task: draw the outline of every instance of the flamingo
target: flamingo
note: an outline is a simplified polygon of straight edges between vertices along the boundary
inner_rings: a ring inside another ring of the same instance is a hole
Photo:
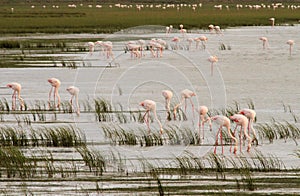
[[[208,27],[209,31],[212,33],[213,33],[214,27],[214,25],[210,24]]]
[[[188,50],[191,50],[191,47],[194,40],[193,38],[189,38],[187,39],[188,45]]]
[[[149,43],[151,52],[153,57],[162,57],[163,48],[164,48],[159,42],[159,41],[155,39],[151,39],[151,41]],[[157,50],[157,54],[155,54],[155,50],[154,52],[155,47]]]
[[[171,121],[169,120],[171,120],[170,103],[173,96],[173,93],[171,91],[167,90],[163,90],[162,93],[163,97],[164,95],[165,100],[166,104],[165,102],[165,107],[167,111],[167,120]]]
[[[59,80],[56,78],[49,78],[48,81],[51,85],[51,88],[49,94],[49,108],[50,106],[51,96],[53,88],[54,88],[54,94],[53,92],[54,100],[54,107],[55,105],[56,96],[58,101],[56,108],[57,107],[61,106],[60,105],[60,97],[58,93],[58,90],[61,84],[60,80]]]
[[[200,106],[198,111],[199,113],[199,139],[200,137],[200,133],[202,130],[202,139],[204,139],[204,123],[208,122],[209,123],[210,131],[212,131],[212,127],[211,120],[209,116],[207,116],[208,110],[207,106]]]
[[[88,42],[87,44],[88,44],[89,49],[89,53],[91,56],[94,51],[95,46],[94,42]]]
[[[216,56],[210,56],[208,59],[209,62],[211,62],[211,76],[213,76],[213,71],[214,63],[218,62],[218,57]]]
[[[205,43],[207,42],[208,38],[207,37],[203,35],[203,36],[198,37],[194,39],[196,42],[196,49],[198,49],[200,41],[202,44],[202,48],[205,49],[206,47]]]
[[[237,150],[238,142],[236,138],[232,135],[230,128],[230,119],[225,116],[220,115],[216,115],[216,116],[211,117],[211,120],[215,122],[220,126],[216,136],[214,152],[216,155],[216,148],[218,145],[219,136],[218,138],[219,134],[220,135],[220,139],[222,148],[222,154],[224,154],[223,138],[222,133],[222,128],[225,127],[226,127],[227,130],[229,135],[235,142],[234,150],[233,153],[236,154]]]
[[[143,107],[146,111],[143,117],[143,118],[145,121],[147,125],[149,130],[149,135],[150,133],[150,127],[149,123],[150,117],[149,115],[150,111],[153,112],[154,116],[158,123],[160,127],[160,133],[161,135],[163,131],[161,122],[159,120],[156,113],[156,102],[155,102],[152,100],[145,100],[139,103],[139,105]],[[147,114],[147,119],[145,118],[146,116]]]
[[[140,58],[141,56],[140,51],[139,53],[140,45],[138,44],[134,44],[136,43],[129,42],[127,45],[128,48],[131,53],[131,59],[134,55],[136,58]]]
[[[214,27],[217,34],[222,34],[222,32],[220,26],[216,26]]]
[[[253,109],[249,109],[245,108],[245,109],[240,110],[238,113],[243,115],[247,117],[248,119],[248,135],[250,136],[251,129],[254,136],[254,139],[251,141],[255,140],[258,145],[257,135],[256,137],[256,132],[253,126],[253,122],[255,121],[256,113]]]
[[[186,100],[189,99],[190,99],[191,107],[192,105],[193,117],[194,115],[194,105],[191,98],[194,96],[196,96],[196,94],[192,91],[188,89],[183,89],[185,90],[181,91],[181,99],[180,103],[175,106],[173,111],[174,119],[175,121],[176,119],[176,115],[177,109],[181,104],[182,106],[183,101],[185,101],[185,114],[186,112],[187,105]]]
[[[79,88],[74,86],[69,86],[66,90],[72,95],[70,101],[71,107],[73,107],[73,99],[75,96],[75,98],[76,114],[78,115],[80,114],[80,110],[78,100]]]
[[[143,57],[143,52],[144,46],[146,43],[146,41],[142,39],[140,39],[136,42],[140,45],[140,56]]]
[[[174,37],[171,41],[175,43],[175,48],[173,49],[178,50],[179,48],[178,44],[180,41],[179,37]]]
[[[292,47],[295,43],[294,40],[289,40],[286,42],[289,46],[289,53],[291,57],[292,51]]]
[[[18,94],[18,99],[20,103],[20,109],[21,111],[24,107],[24,101],[20,94],[21,92],[21,85],[19,83],[13,82],[11,83],[9,83],[6,85],[7,87],[12,89],[13,90],[12,99],[12,110],[15,110],[16,105],[16,101],[17,95],[15,94]]]
[[[259,38],[263,43],[263,49],[267,48],[268,46],[268,41],[267,37],[261,37]]]
[[[105,55],[105,48],[103,42],[104,41],[96,41],[95,44],[95,46],[99,45],[100,47],[100,51],[101,49],[100,55],[106,56]]]
[[[241,114],[235,114],[232,116],[230,116],[230,119],[234,121],[236,125],[236,127],[235,127],[233,135],[235,135],[236,130],[237,126],[240,126],[241,128],[239,136],[240,140],[240,151],[242,151],[241,147],[242,139],[241,140],[242,136],[242,128],[244,133],[244,134],[248,139],[248,143],[247,152],[249,152],[250,151],[252,139],[251,138],[247,132],[248,125],[248,121],[247,117]]]
[[[111,59],[110,58],[114,59],[114,56],[112,51],[113,45],[111,41],[105,41],[107,42],[103,42],[103,46],[105,47],[107,59]]]
[[[269,21],[271,21],[271,26],[274,27],[275,23],[275,18],[271,17],[273,18],[269,18]]]

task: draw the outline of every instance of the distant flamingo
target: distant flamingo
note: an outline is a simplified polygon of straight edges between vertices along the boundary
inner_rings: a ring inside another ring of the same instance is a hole
[[[253,126],[254,120],[255,122],[256,112],[254,110],[250,109],[246,109],[248,108],[244,109],[243,109],[238,112],[238,113],[243,115],[247,117],[249,122],[248,123],[248,133],[249,137],[252,130],[252,132],[254,137],[252,141],[256,140],[256,144],[258,144],[258,142],[256,132]]]
[[[271,17],[273,18],[269,18],[270,23],[271,21],[271,26],[274,27],[275,23],[275,18]]]
[[[164,46],[163,46],[159,43],[157,39],[151,39],[151,41],[149,43],[150,47],[150,51],[151,51],[153,57],[162,57],[162,53],[163,53]],[[156,55],[155,52],[155,48],[156,50]]]
[[[127,45],[127,47],[131,54],[131,58],[136,57],[136,58],[140,58],[141,56],[140,50],[139,52],[141,46],[138,44],[132,43],[134,42],[129,42]]]
[[[170,104],[171,100],[173,96],[173,93],[171,91],[167,90],[163,90],[162,93],[163,97],[164,95],[165,101],[165,107],[167,111],[167,120],[171,121],[169,120],[171,120]]]
[[[188,43],[188,50],[191,50],[192,46],[192,44],[194,40],[193,38],[189,38],[187,39]]]
[[[196,42],[196,49],[200,48],[199,47],[199,43],[201,42],[202,44],[202,48],[205,49],[206,47],[205,43],[207,42],[208,38],[207,37],[203,35],[203,36],[198,37],[194,39]]]
[[[236,124],[236,128],[235,126],[234,133],[233,132],[234,136],[236,131],[237,126],[239,126],[241,127],[239,136],[240,140],[240,151],[242,152],[241,146],[242,144],[242,130],[243,128],[243,132],[246,137],[247,139],[248,137],[248,143],[247,152],[249,152],[251,147],[252,140],[248,133],[247,134],[248,122],[247,116],[246,118],[244,115],[240,114],[235,114],[232,116],[230,116],[230,119],[234,121]]]
[[[105,56],[105,48],[103,42],[104,41],[96,41],[95,44],[95,46],[98,46],[99,44],[100,48],[100,55]]]
[[[177,50],[179,49],[179,44],[180,40],[179,37],[174,37],[171,41],[175,43],[175,45],[174,49]]]
[[[21,92],[21,85],[19,83],[13,82],[14,83],[9,83],[6,85],[7,87],[12,89],[13,90],[12,99],[12,110],[15,110],[16,108],[16,99],[17,95],[15,94],[18,94],[18,99],[20,103],[20,109],[21,111],[24,107],[24,101],[20,94]]]
[[[75,98],[76,114],[79,115],[80,113],[79,103],[78,100],[79,88],[74,86],[69,86],[66,90],[72,95],[70,101],[71,106],[73,109],[73,99],[75,96]]]
[[[266,49],[268,46],[268,41],[267,37],[261,37],[259,38],[263,43],[263,49]]]
[[[212,34],[214,30],[214,25],[210,24],[208,27],[209,30]]]
[[[214,63],[218,62],[218,57],[216,56],[210,56],[208,59],[209,62],[211,62],[211,76],[213,76],[213,71]]]
[[[140,55],[142,58],[144,54],[143,54],[145,43],[146,45],[146,41],[142,39],[140,39],[136,42],[140,45]]]
[[[214,27],[217,34],[222,34],[222,32],[220,26],[216,26]]]
[[[103,46],[104,46],[106,51],[106,55],[107,59],[114,59],[114,56],[112,51],[113,45],[111,41],[105,41],[104,43],[103,41]]]
[[[292,48],[295,43],[294,40],[288,40],[286,43],[290,46],[289,49],[289,53],[291,57],[292,52]]]
[[[219,134],[220,136],[220,140],[222,148],[222,154],[224,154],[223,138],[222,133],[222,128],[225,127],[226,127],[228,134],[235,142],[234,150],[233,153],[236,154],[237,150],[238,142],[236,138],[231,134],[230,125],[230,119],[225,116],[220,115],[216,115],[216,116],[211,117],[211,120],[215,122],[220,126],[216,136],[214,152],[216,155],[216,147],[218,146]]]
[[[143,117],[143,118],[145,121],[148,127],[149,131],[149,134],[151,130],[150,129],[150,124],[149,126],[150,122],[149,122],[150,120],[150,116],[149,116],[150,111],[152,111],[154,115],[154,116],[158,123],[160,127],[160,133],[162,134],[163,132],[162,125],[157,116],[156,109],[156,103],[154,101],[150,100],[145,100],[139,103],[139,105],[143,107],[146,111]],[[147,114],[147,119],[146,117]]]
[[[89,52],[89,53],[91,56],[94,51],[95,46],[94,42],[88,42]]]
[[[60,80],[59,80],[56,78],[49,78],[48,81],[51,85],[51,88],[49,94],[49,108],[51,105],[51,96],[53,88],[54,88],[54,94],[53,92],[54,100],[54,107],[59,107],[60,105],[60,97],[58,93],[58,90],[61,84]],[[55,106],[56,97],[57,97],[57,101],[58,101],[57,105]]]
[[[199,109],[199,136],[200,139],[200,133],[202,130],[202,139],[204,139],[204,123],[208,122],[209,123],[210,131],[212,131],[212,126],[210,117],[207,115],[208,111],[208,110],[207,106],[200,106]]]
[[[194,117],[194,105],[191,98],[194,96],[196,96],[196,94],[192,91],[188,89],[183,89],[185,90],[181,91],[181,99],[180,103],[175,106],[173,111],[174,119],[175,120],[176,120],[176,116],[177,110],[178,107],[183,104],[183,101],[185,101],[185,114],[186,112],[187,105],[186,100],[189,99],[192,107],[193,115]]]

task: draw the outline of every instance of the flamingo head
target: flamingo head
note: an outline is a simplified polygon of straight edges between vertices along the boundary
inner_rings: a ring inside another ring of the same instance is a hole
[[[143,107],[145,106],[145,103],[144,102],[140,102],[139,105]]]
[[[11,88],[12,88],[12,84],[7,84],[6,87]]]

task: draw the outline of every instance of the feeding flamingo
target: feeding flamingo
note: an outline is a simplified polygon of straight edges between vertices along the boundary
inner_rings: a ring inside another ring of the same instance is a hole
[[[200,133],[202,130],[202,139],[204,139],[204,125],[207,121],[209,123],[210,131],[212,131],[212,125],[210,117],[207,115],[208,111],[208,110],[207,106],[200,106],[198,111],[199,113],[199,139],[200,137]]]
[[[263,49],[267,48],[268,46],[268,41],[267,37],[261,37],[259,38],[263,43]]]
[[[174,49],[177,50],[179,49],[179,44],[180,40],[179,37],[174,37],[171,41],[175,43],[175,45]]]
[[[89,53],[91,56],[94,51],[95,46],[94,42],[88,42],[87,44],[88,44],[89,49]]]
[[[61,84],[60,80],[59,80],[56,78],[49,78],[48,81],[51,85],[51,88],[49,94],[49,106],[50,108],[52,90],[54,89],[54,94],[53,92],[54,100],[54,108],[55,106],[56,96],[57,98],[57,100],[58,102],[56,107],[59,107],[60,105],[60,97],[58,91],[59,88]]]
[[[162,125],[160,121],[157,116],[156,109],[156,102],[155,102],[151,100],[145,100],[139,103],[139,105],[143,107],[146,111],[143,117],[143,118],[145,121],[148,127],[149,132],[150,134],[150,124],[149,126],[150,122],[149,122],[150,120],[150,112],[153,112],[154,116],[158,123],[160,127],[160,134],[164,133],[163,132]],[[147,114],[147,119],[146,117]]]
[[[286,42],[289,46],[289,53],[291,57],[292,52],[292,48],[295,43],[294,40],[289,40]]]
[[[22,99],[20,92],[21,94],[21,85],[19,83],[13,82],[11,83],[9,83],[6,85],[7,87],[12,89],[13,90],[12,99],[12,110],[15,110],[16,106],[16,101],[17,95],[18,93],[18,98],[20,105],[20,109],[21,111],[24,107],[24,102],[23,97]]]
[[[202,44],[202,48],[205,49],[206,47],[205,43],[207,42],[208,38],[207,37],[203,35],[203,36],[198,37],[194,39],[196,42],[196,49],[200,48],[199,47],[199,43],[201,42]]]
[[[218,62],[218,57],[216,56],[210,56],[208,59],[209,62],[211,62],[211,76],[213,76],[213,71],[214,63]]]
[[[252,141],[256,140],[256,144],[258,144],[257,135],[256,137],[256,132],[253,126],[254,120],[255,122],[256,113],[253,109],[249,109],[245,108],[247,109],[243,109],[238,112],[238,113],[243,115],[247,117],[248,119],[248,135],[250,136],[251,131],[252,131],[254,138]]]
[[[185,112],[186,114],[187,102],[186,104],[187,100],[188,99],[189,99],[192,107],[193,115],[194,117],[194,105],[191,98],[194,96],[196,96],[196,94],[192,91],[188,89],[183,89],[185,90],[181,91],[181,99],[180,103],[175,106],[173,111],[174,119],[175,121],[176,119],[177,108],[181,105],[182,105],[183,101],[185,101]]]
[[[163,90],[162,93],[163,97],[164,95],[165,101],[165,107],[167,111],[167,120],[171,121],[169,120],[171,120],[170,104],[171,100],[173,96],[173,93],[171,91],[167,90]]]
[[[251,147],[252,140],[248,133],[247,132],[248,125],[248,121],[247,117],[241,114],[235,114],[232,116],[230,116],[230,119],[234,121],[236,125],[235,130],[234,128],[234,133],[233,133],[235,136],[236,129],[239,125],[241,127],[239,136],[240,140],[240,151],[242,152],[241,146],[242,140],[242,130],[243,128],[243,132],[246,137],[247,139],[248,137],[248,143],[247,152],[249,152]]]
[[[235,144],[233,153],[236,154],[237,150],[238,142],[236,138],[232,135],[230,128],[230,119],[225,116],[219,115],[218,115],[211,117],[211,119],[212,121],[217,123],[220,126],[217,133],[215,143],[214,153],[216,154],[216,149],[218,145],[219,136],[220,134],[220,140],[222,148],[222,154],[224,154],[223,137],[222,133],[222,129],[224,126],[227,130],[228,134],[231,138],[231,139],[235,141]]]
[[[73,98],[75,98],[76,114],[79,115],[80,113],[79,103],[78,100],[79,88],[74,86],[69,86],[66,90],[72,95],[70,99],[70,103],[72,108],[73,108]]]

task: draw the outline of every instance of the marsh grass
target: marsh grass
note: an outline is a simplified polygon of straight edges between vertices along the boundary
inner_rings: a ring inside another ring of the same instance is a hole
[[[30,127],[30,130],[26,130],[22,127],[18,126],[19,127],[5,126],[0,126],[0,142],[1,146],[42,146],[65,147],[71,147],[83,145],[86,143],[85,135],[82,132],[82,131],[69,125],[70,126],[62,126],[44,127],[34,128]]]

